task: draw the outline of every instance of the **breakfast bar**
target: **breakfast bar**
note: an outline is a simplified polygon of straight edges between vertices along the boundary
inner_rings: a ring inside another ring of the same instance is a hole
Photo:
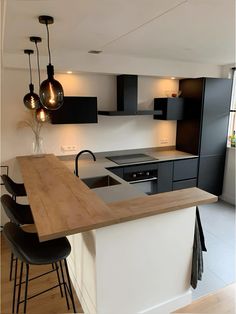
[[[88,187],[80,178],[76,177],[66,164],[53,155],[49,154],[40,157],[26,156],[17,157],[31,208],[38,236],[40,241],[45,241],[61,237],[68,236],[72,247],[72,253],[69,260],[70,275],[75,289],[85,313],[95,314],[126,314],[147,313],[152,314],[167,313],[191,302],[190,278],[196,206],[217,201],[217,197],[197,188],[192,188],[158,194],[149,196],[140,194],[129,199],[106,202],[93,190]]]

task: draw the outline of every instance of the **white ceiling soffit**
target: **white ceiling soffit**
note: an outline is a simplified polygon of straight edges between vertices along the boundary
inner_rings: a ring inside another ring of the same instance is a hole
[[[43,44],[40,44],[40,55],[47,55],[45,42],[46,36],[46,27],[39,23],[37,17],[41,15],[52,15],[55,19],[55,23],[49,26],[50,30],[50,39],[53,56],[65,56],[74,52],[87,52],[91,50],[102,50],[104,54],[126,55],[139,57],[204,63],[221,65],[235,62],[235,0],[23,0],[5,0],[5,22],[4,33],[3,54],[22,54],[24,49],[32,47],[33,44],[29,42],[29,36],[39,36],[43,38]]]

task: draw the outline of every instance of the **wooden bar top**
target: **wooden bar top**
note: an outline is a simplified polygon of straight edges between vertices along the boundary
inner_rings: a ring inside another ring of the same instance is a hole
[[[192,188],[148,196],[140,197],[134,199],[106,204],[90,189],[77,177],[54,155],[50,154],[41,157],[27,156],[17,157],[23,178],[29,202],[40,241],[44,241],[111,225],[140,218],[172,211],[193,206],[216,202],[218,197],[197,188]]]

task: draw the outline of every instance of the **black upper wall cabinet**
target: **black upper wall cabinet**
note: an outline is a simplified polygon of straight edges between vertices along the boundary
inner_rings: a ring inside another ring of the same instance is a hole
[[[161,113],[157,114],[154,115],[154,119],[163,120],[180,120],[184,119],[184,99],[182,98],[154,98],[154,110],[159,110],[160,112]]]
[[[64,103],[62,107],[55,111],[51,111],[50,115],[52,124],[74,124],[93,123],[97,123],[97,97],[88,97],[68,96],[64,96]]]

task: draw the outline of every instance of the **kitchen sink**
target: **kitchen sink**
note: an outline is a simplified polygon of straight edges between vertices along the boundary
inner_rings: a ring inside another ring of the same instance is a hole
[[[120,184],[120,182],[119,182],[110,176],[108,175],[104,176],[96,177],[93,177],[81,179],[88,187],[92,189],[97,188],[106,187]]]

